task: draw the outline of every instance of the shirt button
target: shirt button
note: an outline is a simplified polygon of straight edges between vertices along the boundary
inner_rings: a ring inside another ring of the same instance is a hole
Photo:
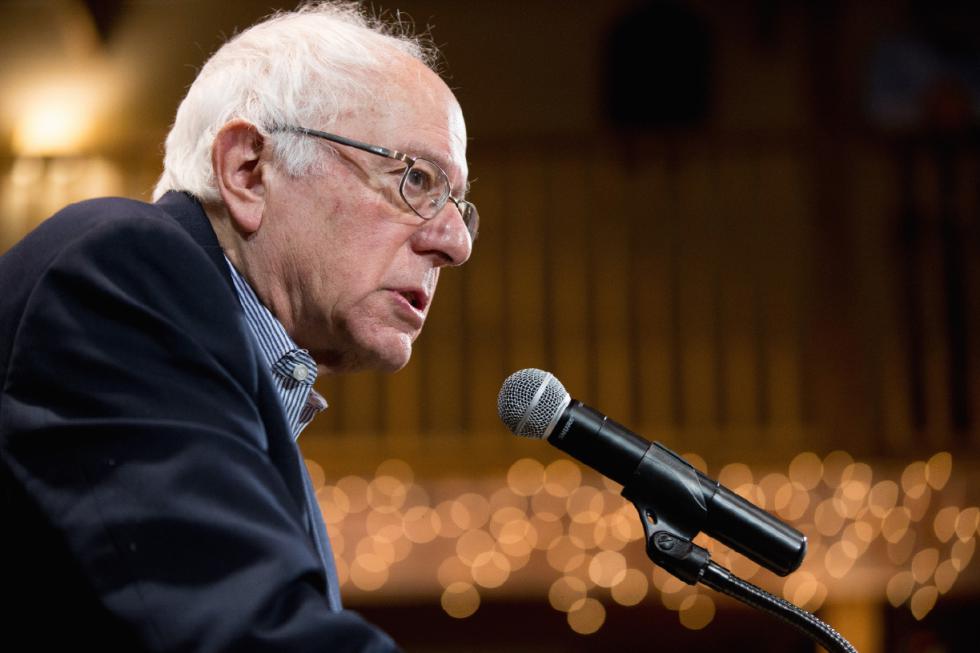
[[[307,379],[308,375],[308,371],[306,367],[301,364],[297,364],[293,369],[291,374],[293,378],[297,381],[301,382]]]

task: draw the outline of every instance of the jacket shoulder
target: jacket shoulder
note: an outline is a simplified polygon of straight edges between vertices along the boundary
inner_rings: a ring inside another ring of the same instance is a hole
[[[176,220],[160,207],[129,199],[107,198],[82,202],[66,207],[47,220],[0,258],[0,343],[0,371],[5,372],[14,346],[22,332],[25,319],[31,314],[50,315],[56,306],[94,307],[99,298],[125,298],[127,307],[139,306],[184,323],[192,333],[197,331],[212,339],[205,325],[220,324],[237,331],[239,306],[233,290],[209,255]],[[114,311],[122,310],[123,304],[114,303]]]
[[[134,236],[141,234],[166,233],[182,234],[185,230],[165,211],[156,205],[132,199],[116,197],[87,200],[66,206],[44,222],[26,238],[25,242],[36,235],[46,240],[55,239],[53,245],[65,247],[94,238],[111,237],[116,231]]]
[[[0,258],[0,280],[6,285],[15,278],[26,281],[40,274],[62,253],[73,248],[95,245],[102,240],[126,237],[137,239],[144,237],[151,238],[170,233],[179,240],[182,229],[161,207],[135,200],[115,197],[88,200],[66,206],[39,225]],[[185,234],[187,243],[193,241]]]

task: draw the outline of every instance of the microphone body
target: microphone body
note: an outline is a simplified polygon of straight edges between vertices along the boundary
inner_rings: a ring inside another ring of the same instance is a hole
[[[673,452],[656,442],[652,443],[579,401],[572,400],[559,418],[547,439],[549,443],[622,485],[624,497],[648,510],[657,522],[690,539],[701,531],[776,573],[785,576],[799,567],[806,553],[806,537],[801,533],[699,471]]]
[[[592,408],[570,397],[560,382],[549,373],[534,368],[513,373],[503,384],[498,400],[498,411],[502,420],[511,431],[520,436],[542,439],[622,485],[624,497],[638,505],[646,518],[656,520],[655,530],[664,529],[691,540],[701,531],[778,574],[785,575],[798,568],[806,554],[806,536],[697,470],[679,456],[658,443],[652,443]]]

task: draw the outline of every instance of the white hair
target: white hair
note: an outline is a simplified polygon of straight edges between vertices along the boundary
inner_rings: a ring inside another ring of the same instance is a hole
[[[154,201],[170,190],[187,191],[205,203],[220,201],[212,169],[211,152],[216,133],[229,121],[240,118],[253,124],[268,136],[276,127],[295,126],[328,127],[344,112],[368,101],[377,91],[377,79],[386,72],[395,58],[406,54],[433,68],[438,55],[433,47],[411,33],[399,14],[389,23],[367,16],[359,4],[350,2],[318,2],[306,4],[295,11],[277,13],[230,39],[205,63],[179,107],[165,144],[164,171],[153,193]],[[300,175],[309,171],[318,160],[314,140],[279,130],[273,140],[274,157],[288,175]]]

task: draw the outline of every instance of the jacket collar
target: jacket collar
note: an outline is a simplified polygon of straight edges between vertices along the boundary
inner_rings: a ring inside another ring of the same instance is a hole
[[[285,481],[306,525],[313,546],[318,552],[326,575],[332,578],[332,582],[323,581],[320,591],[327,592],[331,588],[329,598],[334,609],[339,609],[339,595],[335,575],[320,540],[327,541],[326,533],[313,517],[319,510],[305,475],[301,454],[294,443],[281,399],[272,380],[271,371],[264,367],[263,360],[258,353],[254,339],[246,337],[245,346],[263,371],[257,375],[256,399],[266,432],[266,445],[268,454]],[[216,235],[200,202],[187,192],[169,191],[155,203],[179,224],[205,252],[228,283],[234,297],[238,297],[228,266]]]
[[[205,252],[231,288],[235,289],[225,260],[223,251],[208,217],[203,207],[197,198],[184,191],[169,191],[154,203],[171,216],[194,240]]]

